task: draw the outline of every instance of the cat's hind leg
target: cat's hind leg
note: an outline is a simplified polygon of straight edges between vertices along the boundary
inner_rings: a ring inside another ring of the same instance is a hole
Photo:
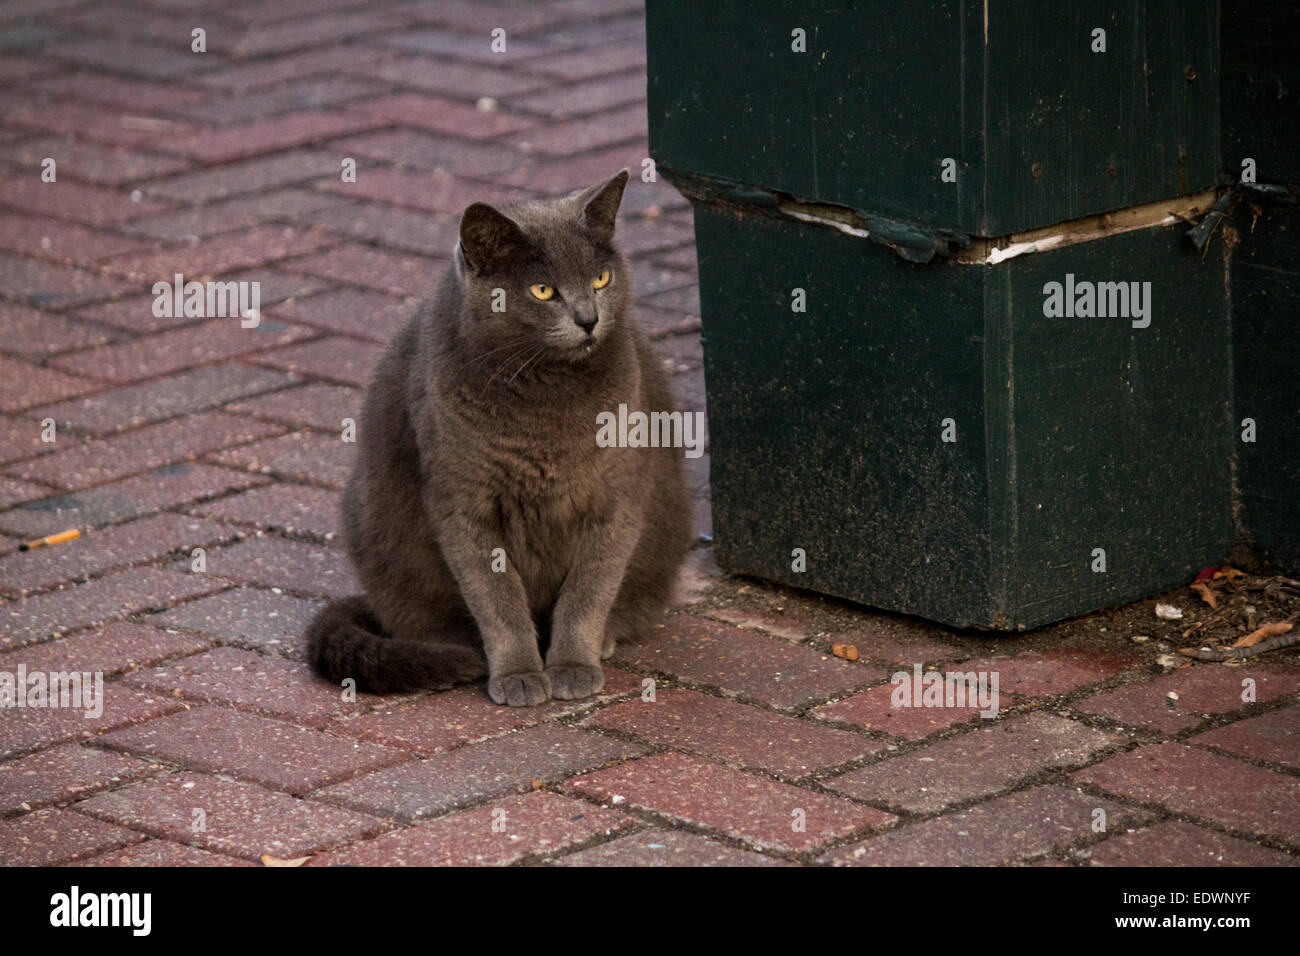
[[[615,653],[618,642],[638,643],[644,640],[660,625],[674,593],[682,557],[686,552],[687,530],[678,521],[655,529],[640,542],[628,567],[617,598],[608,616],[601,649],[601,660],[607,660]]]

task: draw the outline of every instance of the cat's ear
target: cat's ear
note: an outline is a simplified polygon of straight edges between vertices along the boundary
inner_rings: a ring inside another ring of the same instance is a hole
[[[624,168],[608,180],[588,188],[579,193],[577,198],[583,219],[589,229],[600,238],[607,240],[612,237],[615,227],[615,221],[629,176],[629,170]]]
[[[491,206],[479,201],[470,205],[462,215],[459,231],[460,248],[470,269],[476,273],[480,273],[509,258],[526,245],[526,240],[518,225],[508,217]]]

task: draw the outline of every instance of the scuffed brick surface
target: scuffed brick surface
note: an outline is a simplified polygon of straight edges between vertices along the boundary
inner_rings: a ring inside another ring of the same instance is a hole
[[[557,864],[572,867],[631,866],[669,867],[682,866],[779,866],[788,864],[784,861],[728,846],[694,833],[655,828],[626,836],[562,857]]]
[[[209,412],[185,418],[179,418],[127,432],[106,439],[85,443],[9,467],[8,473],[17,477],[46,482],[66,489],[80,489],[186,460],[201,454],[252,440],[281,431],[277,426],[220,412]]]
[[[884,866],[947,865],[999,865],[1087,842],[1093,835],[1093,826],[1103,812],[1106,827],[1119,829],[1146,818],[1147,814],[1060,787],[1045,786],[1001,797],[963,811],[900,828],[861,843],[850,845],[827,855],[827,860],[838,865]]]
[[[119,621],[63,638],[0,654],[0,669],[14,671],[20,663],[30,671],[55,671],[73,669],[85,672],[101,672],[107,677],[158,663],[167,659],[195,654],[209,646],[209,641],[189,635],[169,632],[133,622]]]
[[[278,478],[321,483],[340,489],[347,479],[356,445],[342,442],[341,433],[331,436],[318,433],[295,432],[274,438],[229,449],[214,456],[215,462],[228,466],[271,475]],[[272,431],[278,430],[270,426],[261,426]]]
[[[1233,754],[1286,766],[1294,770],[1300,770],[1300,703],[1286,707],[1191,737],[1190,742],[1217,748]]]
[[[243,397],[273,390],[293,383],[293,378],[284,374],[232,364],[204,367],[142,384],[117,389],[33,410],[32,417],[49,417],[98,436],[128,428],[212,408]]]
[[[807,850],[837,838],[892,821],[893,815],[845,800],[797,788],[762,777],[713,764],[695,757],[675,753],[649,757],[576,778],[569,783],[574,789],[616,806],[625,804],[716,830],[759,847],[783,850]]]
[[[219,647],[205,653],[185,657],[154,668],[138,670],[126,679],[127,684],[199,703],[218,703],[307,726],[323,726],[333,718],[354,716],[381,703],[384,699],[359,692],[346,701],[342,689],[317,676],[303,663],[233,647]],[[379,738],[378,743],[390,743]]]
[[[550,855],[589,838],[616,834],[634,822],[621,814],[549,792],[536,792],[501,799],[483,807],[452,814],[418,827],[401,829],[343,850],[317,857],[312,865],[396,865],[400,866],[475,865],[506,865],[531,855]]]
[[[141,842],[132,844],[121,850],[114,850],[79,859],[68,865],[99,867],[201,867],[254,866],[252,862],[165,840],[148,839]]]
[[[920,739],[945,730],[954,725],[977,723],[981,718],[981,713],[992,708],[981,708],[978,703],[967,700],[966,706],[920,707],[894,706],[896,685],[892,683],[874,687],[841,701],[817,708],[812,712],[816,716],[833,722],[847,724],[912,740]],[[1006,706],[1010,701],[1005,697],[1000,697],[999,706]]]
[[[555,781],[582,770],[641,753],[641,746],[559,726],[542,726],[471,745],[361,777],[320,791],[322,799],[386,817],[395,817],[406,821],[427,817],[472,800],[532,785],[532,781]]]
[[[784,776],[799,777],[818,769],[845,762],[873,753],[884,745],[872,740],[691,691],[667,690],[658,693],[653,704],[638,698],[603,710],[587,720],[587,725],[623,732],[653,743],[697,753],[742,766],[773,771]]]
[[[485,697],[481,686],[468,686],[441,693],[432,694],[394,703],[390,702],[358,716],[345,718],[332,724],[331,730],[391,746],[407,749],[424,756],[451,749],[467,742],[492,737],[559,717],[586,706],[586,702],[553,700],[542,706],[527,708],[512,708],[493,704]],[[606,683],[598,699],[607,700],[639,690],[641,682],[637,676],[616,668],[605,667]]]
[[[319,607],[320,603],[280,593],[252,588],[236,588],[165,611],[154,618],[154,623],[161,626],[201,632],[224,641],[246,644],[273,650],[291,656],[301,650],[303,629]],[[205,576],[193,575],[204,580],[211,580]]]
[[[35,809],[54,803],[62,802],[141,777],[150,775],[153,771],[146,761],[104,752],[76,744],[49,749],[8,763],[0,763],[0,813]]]
[[[0,866],[52,866],[71,862],[144,839],[143,835],[135,831],[74,812],[62,810],[42,810],[11,820],[0,821]]]
[[[923,747],[826,781],[828,787],[852,796],[921,813],[937,811],[950,804],[995,792],[1050,767],[1084,763],[1094,752],[1115,741],[1113,737],[1079,723],[1043,713],[982,723],[969,733]]]
[[[1093,785],[1107,792],[1253,834],[1266,835],[1295,846],[1300,845],[1300,778],[1266,770],[1236,759],[1177,743],[1168,742],[1156,745],[1145,746],[1076,772],[1071,778],[1078,783]]]
[[[282,483],[259,488],[196,506],[195,512],[262,529],[311,534],[326,538],[336,535],[339,526],[337,494],[331,491],[305,486]]]
[[[181,773],[96,796],[74,805],[79,811],[105,821],[129,826],[153,836],[193,844],[208,850],[259,860],[264,853],[282,859],[308,855],[348,840],[377,834],[386,828],[383,822],[371,816],[300,800],[247,783],[225,780],[207,774]]]
[[[208,519],[168,513],[125,523],[66,542],[64,546],[12,553],[0,559],[0,594],[11,596],[42,590],[83,577],[88,577],[118,567],[145,562],[175,551],[187,552],[196,547],[213,545],[232,538],[237,532]]]
[[[886,676],[884,671],[835,658],[810,648],[797,647],[752,631],[683,615],[674,615],[644,643],[621,646],[616,654],[617,660],[698,684],[717,687],[728,694],[758,700],[777,707],[791,708],[816,699],[845,693]]]
[[[171,697],[137,690],[118,683],[105,683],[104,689],[103,713],[98,717],[87,717],[87,708],[52,707],[34,708],[0,708],[0,760],[67,742],[86,740],[122,727],[181,709],[181,702]]]
[[[1300,856],[1294,856],[1181,821],[1167,821],[1130,833],[1120,833],[1091,848],[1088,858],[1093,866],[1300,866]]]
[[[248,538],[230,546],[212,550],[208,556],[207,573],[224,579],[273,588],[281,588],[309,596],[341,597],[361,591],[349,562],[339,551],[297,541],[265,536]]]
[[[698,540],[664,625],[617,649],[598,697],[519,709],[494,705],[481,680],[452,690],[377,697],[317,677],[305,661],[304,626],[328,598],[358,591],[341,539],[340,498],[358,447],[342,439],[379,356],[452,260],[467,204],[563,195],[629,167],[616,238],[631,262],[633,310],[685,411],[707,410],[692,209],[667,179],[638,176],[647,157],[644,7],[640,0],[235,2],[207,11],[208,53],[190,53],[185,4],[28,1],[5,5],[0,70],[0,546],[0,675],[85,671],[104,675],[104,714],[92,719],[74,707],[0,707],[0,865],[255,866],[262,854],[326,864],[603,865],[1295,865],[1299,860],[1300,654],[1290,648],[1238,666],[1198,663],[1162,676],[1153,661],[1169,638],[1142,608],[1141,647],[1117,608],[1028,634],[973,634],[721,574],[711,557],[710,454],[685,462]],[[1000,715],[987,721],[968,708],[892,707],[893,675],[913,668],[999,674]],[[244,329],[236,316],[166,314],[152,290],[180,273],[186,281],[259,282],[259,326]],[[75,528],[81,538],[23,554],[20,542]],[[507,52],[491,50],[494,27],[508,30]],[[860,660],[833,657],[833,644],[853,644]],[[38,175],[44,157],[58,162],[54,183]]]
[[[301,793],[356,774],[409,759],[406,753],[368,743],[330,736],[319,731],[237,711],[220,708],[201,708],[164,717],[101,737],[96,745],[194,770],[227,775],[291,793]]]
[[[29,538],[40,537],[74,527],[84,531],[189,502],[202,500],[265,483],[264,478],[246,473],[192,462],[180,462],[74,494],[51,494],[49,489],[31,496],[29,501],[0,514],[0,530]]]
[[[1257,701],[1269,701],[1300,692],[1300,672],[1293,670],[1279,670],[1262,663],[1253,663],[1243,667],[1196,667],[1132,684],[1085,698],[1074,705],[1078,711],[1110,720],[1122,725],[1172,733],[1195,727],[1214,715],[1244,710],[1249,705],[1245,699],[1247,682],[1253,682],[1251,689]]]
[[[5,627],[0,630],[0,649],[7,649],[51,637],[83,626],[105,622],[216,590],[219,585],[197,576],[151,568],[139,568],[109,574],[89,582],[52,591],[0,606],[0,620],[5,620]]]

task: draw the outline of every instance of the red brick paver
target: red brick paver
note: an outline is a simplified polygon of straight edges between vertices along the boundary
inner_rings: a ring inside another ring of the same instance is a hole
[[[506,865],[530,855],[548,855],[593,837],[616,834],[635,822],[621,814],[549,792],[536,792],[504,798],[479,808],[452,814],[414,828],[401,830],[311,860],[313,865],[396,865],[400,866],[473,865]]]
[[[1177,743],[1169,742],[1140,748],[1073,774],[1074,781],[1094,785],[1105,791],[1251,833],[1267,835],[1292,844],[1300,844],[1300,779],[1259,768],[1235,759]]]
[[[893,682],[874,687],[841,701],[816,708],[812,714],[826,720],[878,731],[912,740],[920,739],[947,729],[954,725],[975,723],[981,720],[981,713],[992,708],[981,708],[977,702],[967,701],[967,707],[928,707],[894,706],[896,686]],[[1000,695],[999,707],[1007,707],[1010,703],[1009,697]]]
[[[889,813],[717,765],[683,754],[670,753],[638,760],[576,778],[569,786],[614,806],[632,806],[719,831],[755,846],[789,851],[811,849],[830,840],[894,820]]]
[[[194,508],[195,512],[262,529],[313,534],[327,539],[338,532],[338,502],[336,492],[294,484],[274,484],[199,505]]]
[[[566,727],[544,725],[435,755],[427,759],[370,774],[320,791],[319,797],[328,801],[379,815],[408,821],[432,815],[469,801],[531,785],[533,781],[552,782],[588,768],[642,753],[641,746]]]
[[[103,714],[97,717],[87,716],[88,708],[47,707],[38,709],[6,707],[0,710],[0,760],[67,742],[86,740],[122,727],[181,709],[181,702],[171,697],[139,691],[117,683],[104,684]]]
[[[79,627],[113,620],[161,605],[170,604],[218,589],[219,585],[198,576],[149,568],[141,568],[114,573],[77,586],[51,591],[20,601],[0,606],[0,614],[7,618],[0,632],[0,649],[8,649],[54,636]]]
[[[99,867],[202,867],[255,866],[252,862],[165,840],[147,839],[120,850],[114,850],[82,858],[67,865]]]
[[[30,671],[54,671],[72,669],[91,672],[102,672],[106,677],[158,663],[167,659],[193,654],[210,646],[208,641],[193,636],[165,631],[133,622],[118,621],[61,639],[34,645],[0,654],[0,669],[14,671],[20,663]]]
[[[672,867],[681,866],[775,866],[791,865],[785,861],[725,845],[695,833],[652,828],[638,833],[621,837],[563,857],[558,861],[558,865],[574,867],[628,866]]]
[[[27,538],[40,537],[74,527],[84,531],[154,512],[161,508],[169,508],[262,484],[267,479],[249,473],[192,462],[180,462],[73,494],[51,494],[52,488],[31,496],[31,502],[0,513],[0,530]]]
[[[101,794],[76,804],[77,809],[98,819],[130,826],[147,834],[199,846],[209,850],[259,860],[264,854],[283,859],[308,855],[345,841],[373,835],[386,828],[382,820],[347,810],[315,804],[250,784],[225,780],[207,774],[183,773]]]
[[[0,866],[49,866],[67,863],[144,839],[143,835],[135,831],[74,812],[62,810],[40,810],[16,819],[0,821]]]
[[[1146,818],[1147,814],[1057,786],[1045,786],[1004,796],[965,810],[892,831],[857,844],[844,847],[826,857],[836,865],[885,866],[948,865],[996,865],[1047,853],[1064,846],[1085,842],[1096,833],[1127,826]]]
[[[227,775],[291,793],[302,793],[357,774],[410,759],[403,752],[355,740],[347,740],[279,721],[223,708],[201,708],[156,719],[101,737],[95,742],[100,746],[200,771]]]
[[[858,798],[895,806],[919,813],[935,812],[950,804],[996,792],[1020,780],[1051,767],[1083,763],[1096,751],[1116,740],[1101,731],[1049,714],[1041,713],[983,723],[968,733],[929,745],[826,781],[828,787]]]
[[[303,629],[319,607],[318,602],[271,591],[250,588],[236,588],[168,610],[156,616],[154,622],[161,626],[200,632],[230,641],[258,646],[291,656],[301,650]],[[205,580],[211,580],[207,576],[190,575]]]
[[[1267,664],[1254,663],[1243,667],[1196,667],[1128,685],[1089,697],[1075,703],[1074,708],[1082,713],[1103,717],[1123,725],[1173,733],[1196,726],[1212,716],[1242,710],[1248,706],[1247,694],[1261,703],[1300,692],[1300,671],[1271,669]]]
[[[147,561],[175,551],[190,552],[194,547],[214,545],[237,535],[235,530],[203,518],[170,514],[162,514],[125,523],[75,539],[62,547],[53,547],[26,553],[18,552],[0,558],[0,595],[15,596],[39,590],[117,567]]]
[[[333,732],[351,735],[386,745],[403,748],[425,756],[451,749],[465,743],[496,736],[556,718],[587,706],[589,702],[553,700],[540,707],[516,708],[495,705],[485,699],[481,686],[466,686],[442,693],[431,694],[378,707],[364,714],[335,721],[330,728]],[[606,701],[640,690],[641,681],[636,675],[611,667],[605,667],[606,683],[597,700]]]
[[[730,695],[743,696],[784,708],[792,708],[816,699],[841,694],[885,677],[884,671],[837,659],[807,647],[794,647],[782,641],[728,625],[676,614],[650,639],[641,644],[631,644],[619,648],[616,658],[629,664],[666,673],[698,684],[716,686]]]
[[[1154,642],[1140,646],[1102,613],[1028,635],[976,635],[719,574],[705,545],[692,554],[673,613],[639,643],[620,646],[597,698],[516,709],[493,705],[481,681],[454,690],[379,698],[322,680],[304,662],[303,628],[325,599],[358,590],[339,536],[339,497],[358,447],[343,440],[344,418],[357,421],[374,362],[451,260],[467,204],[563,194],[629,167],[617,236],[633,270],[633,307],[684,409],[705,411],[698,274],[690,206],[666,179],[641,180],[647,146],[644,9],[637,0],[559,0],[531,3],[294,0],[233,3],[205,15],[209,52],[189,51],[189,20],[169,4],[18,3],[7,13],[0,72],[0,476],[0,673],[102,673],[104,714],[90,719],[78,708],[0,707],[0,865],[254,866],[263,854],[324,864],[611,865],[1049,864],[1294,865],[1300,858],[1297,655],[1279,651],[1240,667],[1200,663],[1161,677]],[[1002,714],[986,721],[966,709],[892,708],[890,674],[916,665],[999,674]],[[245,329],[235,317],[154,314],[154,286],[179,272],[189,281],[260,282],[259,326]],[[695,530],[710,534],[709,454],[686,462]],[[19,542],[74,528],[81,538],[22,553]],[[835,643],[855,645],[860,661],[832,657]],[[494,27],[507,28],[507,51],[492,50]],[[56,180],[41,180],[44,158],[57,160]]]
[[[746,767],[772,771],[788,777],[799,777],[819,769],[869,755],[884,746],[877,741],[687,690],[664,690],[657,693],[653,702],[637,698],[600,711],[584,723],[591,726],[620,731],[653,743],[704,755]]]
[[[42,751],[20,759],[0,764],[0,813],[32,809],[82,796],[135,779],[151,775],[154,770],[147,761],[100,751],[90,747],[73,744]]]
[[[1132,833],[1120,833],[1091,848],[1088,856],[1093,866],[1300,866],[1300,858],[1182,821],[1166,821]]]
[[[9,467],[6,472],[16,477],[46,482],[63,488],[79,489],[150,470],[232,445],[236,445],[279,432],[279,427],[220,412],[211,412],[180,419],[175,419],[98,441],[89,442]]]
[[[1300,704],[1293,705],[1194,736],[1189,742],[1212,747],[1237,755],[1286,766],[1300,771]]]
[[[218,647],[204,653],[182,658],[154,668],[137,670],[125,680],[130,685],[200,703],[219,703],[265,716],[283,719],[302,726],[323,726],[335,717],[353,716],[380,703],[384,699],[363,693],[345,701],[342,689],[318,677],[303,663],[233,647]]]

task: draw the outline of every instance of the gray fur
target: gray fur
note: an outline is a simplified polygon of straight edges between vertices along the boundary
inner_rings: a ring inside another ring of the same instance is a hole
[[[343,498],[344,537],[366,597],[332,602],[307,631],[312,660],[323,675],[381,692],[443,686],[482,676],[486,656],[489,694],[498,704],[527,705],[591,695],[603,688],[602,659],[612,655],[616,641],[646,632],[662,616],[691,536],[680,449],[597,447],[597,414],[618,409],[670,410],[674,407],[665,377],[646,339],[628,318],[628,265],[612,243],[614,220],[627,179],[627,171],[565,199],[490,206],[475,202],[463,214],[457,255],[434,294],[386,350],[367,393],[358,435],[358,458]],[[552,301],[538,301],[528,290],[536,282],[558,290]],[[614,274],[607,288],[593,291],[592,282],[607,267]],[[493,289],[505,290],[505,312],[492,312]],[[506,571],[491,570],[495,548],[504,549]]]

